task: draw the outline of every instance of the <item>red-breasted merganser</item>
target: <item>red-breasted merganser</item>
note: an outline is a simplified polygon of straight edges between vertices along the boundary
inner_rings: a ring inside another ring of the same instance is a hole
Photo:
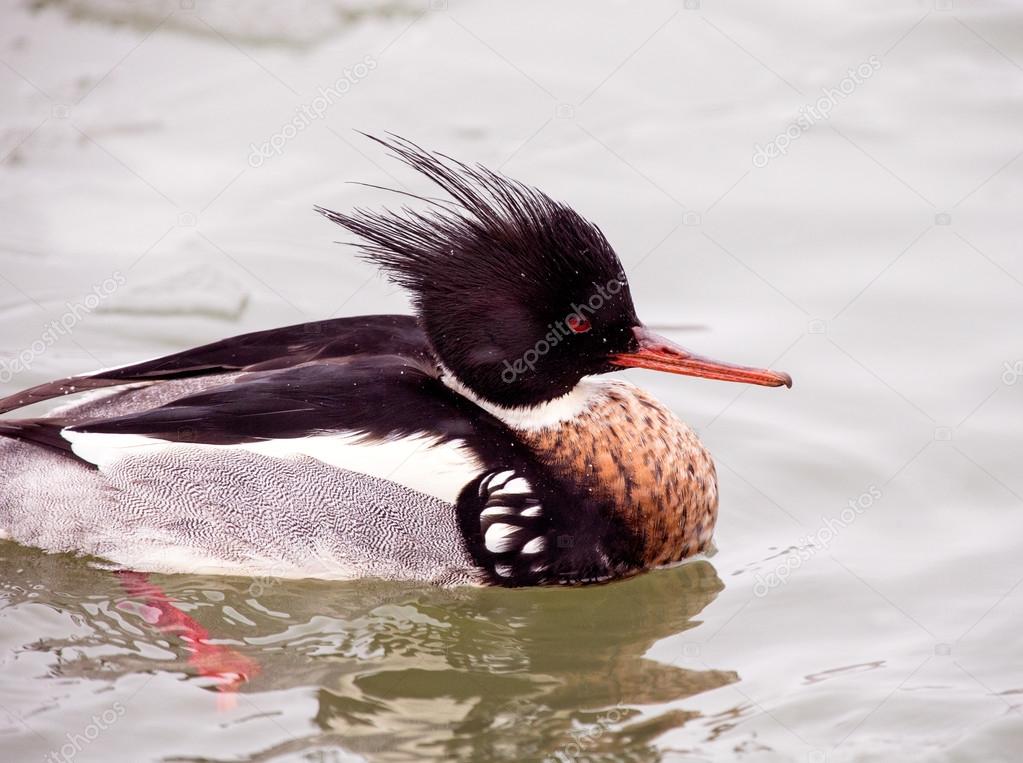
[[[0,533],[24,544],[103,557],[117,567],[135,570],[333,578],[380,577],[450,584],[532,585],[600,582],[679,561],[707,549],[716,520],[718,497],[714,463],[691,429],[643,389],[599,375],[629,367],[769,386],[792,386],[788,374],[710,361],[654,334],[638,320],[620,260],[600,230],[568,207],[534,188],[391,137],[376,140],[447,193],[452,200],[423,199],[429,210],[318,212],[361,238],[361,253],[411,293],[416,314],[347,317],[246,334],[150,361],[55,381],[0,400],[0,412],[83,390],[99,390],[40,419],[0,420]]]

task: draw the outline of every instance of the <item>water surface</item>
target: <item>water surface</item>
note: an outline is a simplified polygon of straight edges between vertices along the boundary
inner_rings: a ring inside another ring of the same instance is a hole
[[[684,344],[725,359],[780,368],[794,375],[793,390],[756,389],[630,372],[697,428],[717,460],[722,500],[715,556],[619,583],[582,590],[446,590],[368,581],[339,584],[187,576],[120,577],[92,562],[0,543],[0,744],[5,760],[200,761],[608,760],[1013,761],[1023,740],[1023,666],[1018,636],[1023,595],[1023,483],[1019,423],[1023,418],[1023,223],[1018,213],[1023,183],[1023,13],[998,3],[647,3],[303,3],[296,5],[58,0],[5,7],[0,35],[0,322],[1,394],[58,376],[147,357],[248,330],[336,315],[407,310],[403,295],[334,242],[339,232],[309,210],[396,202],[349,179],[426,193],[427,189],[352,130],[392,130],[539,185],[598,222],[622,256],[641,316]],[[338,94],[299,130],[293,120],[332,86]],[[798,123],[832,91],[828,116]]]

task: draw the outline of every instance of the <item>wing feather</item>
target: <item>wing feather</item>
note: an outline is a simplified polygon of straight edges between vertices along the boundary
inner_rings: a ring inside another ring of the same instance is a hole
[[[59,397],[86,391],[137,383],[158,383],[162,381],[200,376],[289,368],[306,363],[378,354],[395,354],[419,362],[427,362],[431,355],[428,342],[414,317],[401,315],[373,315],[318,321],[240,335],[143,362],[47,382],[0,399],[0,413]]]

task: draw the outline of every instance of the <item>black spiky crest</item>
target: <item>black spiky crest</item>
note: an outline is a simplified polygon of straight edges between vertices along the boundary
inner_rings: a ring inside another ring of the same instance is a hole
[[[316,207],[329,219],[362,238],[361,255],[383,268],[394,282],[410,290],[421,322],[440,360],[472,391],[493,403],[510,407],[539,403],[570,391],[583,375],[613,370],[607,356],[631,349],[633,326],[639,324],[619,258],[597,226],[542,192],[480,166],[470,166],[396,136],[385,139],[367,136],[389,149],[398,158],[434,182],[455,201],[424,199],[432,208],[419,212],[404,205],[399,212],[357,209],[348,215]]]

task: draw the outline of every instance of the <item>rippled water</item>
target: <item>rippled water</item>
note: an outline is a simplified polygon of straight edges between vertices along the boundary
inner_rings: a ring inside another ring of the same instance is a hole
[[[0,35],[0,321],[1,393],[69,373],[155,355],[243,331],[320,317],[406,309],[402,296],[332,241],[338,233],[309,209],[385,203],[386,195],[347,180],[426,190],[352,130],[393,130],[466,159],[484,161],[570,202],[601,225],[625,260],[640,314],[695,350],[790,371],[797,384],[787,392],[633,373],[696,427],[717,459],[722,498],[715,556],[624,582],[583,590],[443,590],[367,581],[346,584],[184,576],[120,577],[92,563],[0,542],[0,746],[4,760],[587,760],[1016,760],[1023,737],[1023,660],[1017,637],[1023,598],[1023,442],[1023,266],[1019,204],[1023,173],[1023,12],[998,3],[684,3],[520,3],[499,8],[466,2],[252,4],[58,0],[5,7]],[[318,117],[290,136],[286,124],[341,77],[349,78]],[[848,68],[870,71],[843,91]]]

